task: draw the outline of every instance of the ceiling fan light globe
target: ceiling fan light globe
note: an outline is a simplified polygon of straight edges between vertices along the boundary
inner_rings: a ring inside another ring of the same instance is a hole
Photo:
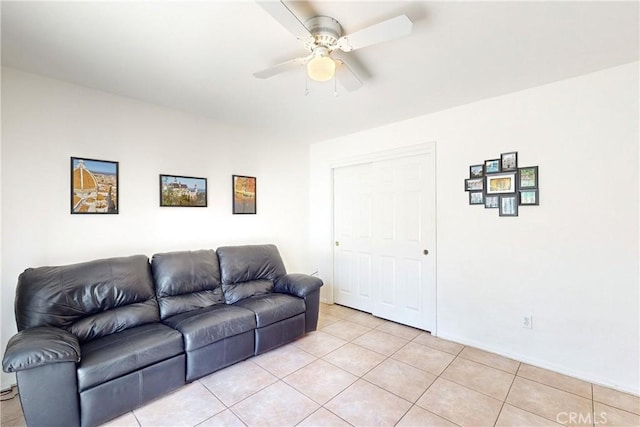
[[[335,72],[336,65],[332,58],[328,56],[316,56],[310,60],[307,64],[307,71],[309,78],[315,81],[321,82],[325,82],[329,80],[334,76]]]

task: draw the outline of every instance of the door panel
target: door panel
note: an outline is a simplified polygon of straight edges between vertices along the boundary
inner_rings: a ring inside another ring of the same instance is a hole
[[[387,256],[379,256],[380,268],[380,275],[379,275],[381,283],[387,284],[387,286],[382,286],[380,293],[380,302],[384,304],[394,304],[394,290],[396,287],[396,261],[395,257]]]
[[[371,275],[372,253],[371,249],[372,233],[371,229],[372,211],[371,186],[369,181],[371,172],[370,165],[359,165],[354,167],[334,169],[334,183],[340,183],[335,187],[334,196],[334,210],[342,213],[334,219],[334,233],[336,242],[334,275],[336,279],[334,298],[338,303],[371,313]]]

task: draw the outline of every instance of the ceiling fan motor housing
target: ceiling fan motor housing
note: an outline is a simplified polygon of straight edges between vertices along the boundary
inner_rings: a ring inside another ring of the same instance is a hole
[[[336,46],[338,40],[342,35],[342,28],[340,24],[336,19],[326,16],[317,16],[311,18],[305,22],[305,25],[309,31],[313,35],[313,39],[309,38],[305,43],[305,48],[312,53],[315,49],[320,46],[333,50]]]

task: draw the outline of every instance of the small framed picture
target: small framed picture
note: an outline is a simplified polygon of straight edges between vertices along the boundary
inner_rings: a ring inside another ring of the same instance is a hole
[[[474,165],[470,166],[470,178],[479,178],[484,176],[484,166],[485,165],[482,164],[478,165]]]
[[[485,160],[484,164],[484,168],[485,174],[499,173],[501,171],[500,166],[501,162],[500,159],[494,159],[490,160]]]
[[[256,178],[247,176],[232,175],[233,193],[233,214],[256,214],[257,209],[256,206]]]
[[[517,152],[510,152],[501,154],[501,169],[504,173],[504,171],[513,171],[517,170]]]
[[[501,194],[499,197],[499,216],[518,216],[518,196],[515,194]]]
[[[194,177],[170,175],[166,175],[160,174],[160,207],[207,207],[207,179]]]
[[[118,181],[119,162],[108,161],[83,158],[71,157],[71,214],[118,214],[119,210]]]
[[[519,189],[534,189],[538,188],[538,166],[527,167],[519,168],[518,172],[519,176]]]
[[[468,179],[465,179],[465,191],[480,191],[484,190],[484,178],[472,178]]]
[[[516,173],[512,172],[513,173],[507,173],[495,174],[486,177],[487,181],[486,193],[491,194],[516,193]]]
[[[499,206],[499,195],[486,195],[485,198],[485,208],[498,208]]]
[[[469,204],[472,205],[480,205],[484,204],[484,193],[481,191],[473,191],[469,192]]]
[[[520,199],[519,204],[522,205],[539,205],[538,190],[539,189],[533,189],[529,190],[520,190]]]

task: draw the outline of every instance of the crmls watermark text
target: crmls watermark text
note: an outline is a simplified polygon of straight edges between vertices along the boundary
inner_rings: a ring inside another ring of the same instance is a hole
[[[582,425],[586,424],[597,425],[603,425],[607,423],[607,416],[606,412],[602,412],[598,413],[592,412],[583,413],[579,412],[561,412],[556,415],[556,420],[558,423],[572,425]]]

